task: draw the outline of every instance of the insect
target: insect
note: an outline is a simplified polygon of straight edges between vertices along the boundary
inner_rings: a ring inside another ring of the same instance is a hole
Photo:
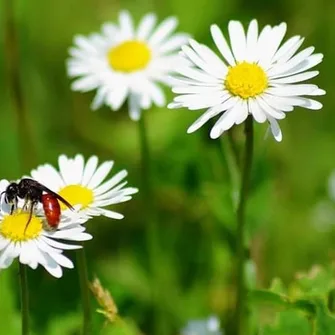
[[[60,201],[73,211],[74,209],[71,204],[58,194],[54,192],[42,184],[32,179],[26,178],[22,178],[18,183],[14,182],[10,183],[2,194],[5,194],[5,202],[11,205],[11,215],[16,207],[17,209],[18,198],[26,200],[23,208],[29,209],[29,217],[26,228],[31,220],[34,209],[38,203],[42,203],[43,208],[48,225],[52,229],[57,229],[58,225],[60,221],[61,211],[60,205],[58,201]]]

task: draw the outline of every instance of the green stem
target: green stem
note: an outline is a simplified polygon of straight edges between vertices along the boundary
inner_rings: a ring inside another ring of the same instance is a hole
[[[92,328],[90,298],[89,281],[88,276],[87,263],[84,248],[78,250],[76,254],[77,258],[77,270],[79,278],[80,289],[81,293],[82,305],[83,319],[83,323],[82,334],[87,335],[92,334]]]
[[[221,146],[221,152],[223,150],[226,161],[228,172],[230,176],[231,190],[231,195],[233,207],[236,212],[239,203],[240,181],[240,177],[239,156],[237,147],[235,141],[233,137],[232,129],[229,129],[227,135],[229,136],[224,136],[220,142]]]
[[[248,197],[249,185],[252,165],[253,149],[253,120],[250,115],[245,122],[245,134],[246,138],[245,147],[242,164],[242,178],[240,192],[239,201],[236,213],[237,227],[237,291],[235,317],[235,326],[236,328],[235,335],[245,335],[246,327],[245,328],[246,302],[245,271],[244,272],[245,261],[245,232],[246,212],[246,208]]]
[[[29,295],[28,288],[27,273],[27,269],[26,265],[19,263],[20,288],[21,290],[21,319],[22,325],[21,334],[24,335],[28,335],[29,333]]]
[[[152,286],[151,284],[153,304],[155,303],[154,309],[156,314],[154,320],[155,333],[158,334],[163,335],[164,331],[164,314],[161,308],[163,303],[159,303],[159,287],[160,275],[159,271],[160,263],[159,259],[160,255],[159,241],[156,212],[155,199],[152,185],[151,174],[152,176],[150,153],[146,122],[144,112],[139,121],[139,135],[140,139],[141,161],[142,186],[141,188],[143,203],[144,216],[146,220],[146,233],[148,252],[150,271],[150,276],[152,280]]]
[[[20,155],[23,169],[27,174],[27,169],[31,168],[31,164],[35,164],[36,160],[36,153],[32,133],[31,124],[24,100],[24,97],[21,85],[20,74],[19,45],[18,36],[14,16],[14,0],[6,0],[4,4],[5,21],[5,53],[8,86],[10,90],[14,113],[16,120],[19,145]]]
[[[22,173],[26,174],[31,162],[35,162],[35,152],[32,139],[30,126],[21,85],[20,74],[19,47],[18,37],[15,20],[14,10],[15,0],[5,0],[3,9],[4,17],[5,56],[7,85],[9,89],[13,107],[13,113],[17,126],[17,133],[19,145],[19,160],[21,164]],[[19,269],[21,296],[21,301],[22,335],[29,335],[29,295],[28,288],[27,269],[26,265],[19,263]]]

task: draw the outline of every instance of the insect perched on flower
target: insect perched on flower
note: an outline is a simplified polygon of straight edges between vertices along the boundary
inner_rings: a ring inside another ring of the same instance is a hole
[[[62,197],[45,186],[32,179],[24,178],[19,181],[19,183],[13,182],[8,185],[5,191],[1,193],[5,195],[5,202],[11,205],[11,214],[13,214],[14,209],[17,210],[18,198],[25,200],[24,208],[29,212],[29,217],[26,225],[26,229],[32,217],[34,209],[39,202],[42,203],[45,216],[48,224],[51,229],[57,229],[58,225],[60,221],[61,211],[58,201],[59,200],[69,208],[73,210],[74,209],[71,204]]]
[[[158,106],[165,106],[165,97],[159,83],[169,84],[169,76],[175,68],[185,61],[177,53],[183,44],[187,43],[188,35],[181,33],[173,33],[178,23],[176,17],[169,17],[155,28],[157,19],[155,14],[148,14],[143,17],[136,30],[132,18],[127,11],[120,11],[118,23],[106,23],[102,25],[101,32],[92,34],[87,37],[77,35],[74,39],[74,45],[69,51],[71,57],[67,63],[68,76],[77,78],[72,84],[72,90],[86,92],[97,88],[97,93],[92,104],[92,109],[99,109],[104,103],[116,112],[128,98],[129,114],[132,120],[140,120],[141,109],[149,109],[153,103]]]
[[[314,110],[320,109],[323,105],[308,96],[318,96],[326,93],[316,85],[300,83],[318,75],[319,71],[308,71],[323,60],[323,54],[313,54],[315,47],[309,47],[297,53],[304,39],[299,36],[294,36],[281,45],[286,32],[287,27],[285,23],[272,27],[268,25],[258,34],[258,21],[252,20],[246,33],[240,21],[230,21],[228,27],[231,48],[217,25],[211,25],[211,31],[212,37],[222,57],[217,56],[212,50],[194,40],[190,40],[188,45],[182,47],[183,55],[190,61],[191,65],[182,66],[176,70],[181,75],[174,79],[173,92],[177,94],[169,108],[178,108],[185,107],[191,110],[208,108],[206,112],[188,128],[188,133],[194,132],[202,126],[209,120],[221,114],[210,132],[211,138],[217,138],[235,124],[242,124],[250,114],[259,124],[268,121],[274,138],[278,141],[282,141],[282,133],[277,120],[285,118],[287,112],[293,111],[294,107],[298,106]]]
[[[1,201],[0,219],[0,269],[8,268],[12,263],[14,259],[18,258],[21,263],[26,264],[34,270],[40,264],[52,275],[58,278],[62,276],[62,267],[69,268],[73,268],[73,262],[63,255],[63,250],[78,249],[83,247],[69,242],[73,242],[90,240],[92,236],[85,232],[85,228],[81,223],[88,219],[77,212],[66,209],[61,212],[56,230],[49,230],[49,223],[46,218],[41,203],[37,203],[31,212],[25,210],[24,200],[18,197],[13,210],[12,204],[5,201]],[[4,179],[0,181],[0,193],[6,194],[10,183]]]

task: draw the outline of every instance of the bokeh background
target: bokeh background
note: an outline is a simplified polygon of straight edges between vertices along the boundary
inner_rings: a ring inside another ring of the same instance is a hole
[[[22,156],[29,156],[25,169],[47,162],[56,164],[59,153],[74,155],[79,152],[88,157],[94,153],[104,160],[115,160],[114,172],[126,168],[129,173],[129,185],[141,187],[140,154],[138,124],[129,119],[126,107],[115,113],[104,107],[93,113],[89,108],[94,93],[72,93],[65,69],[65,60],[74,35],[98,31],[103,22],[116,19],[120,9],[128,9],[137,21],[149,11],[156,12],[160,19],[176,14],[180,22],[178,30],[188,32],[201,42],[213,45],[209,33],[209,25],[216,22],[225,32],[229,19],[239,19],[245,24],[256,17],[261,25],[288,22],[287,36],[301,35],[306,37],[304,47],[312,45],[326,56],[318,68],[320,75],[313,81],[329,93],[321,99],[325,108],[316,112],[298,108],[280,123],[284,134],[283,143],[277,144],[271,137],[264,139],[267,125],[256,125],[255,157],[252,182],[252,193],[248,211],[248,225],[251,255],[257,270],[251,279],[259,287],[267,287],[275,276],[289,284],[297,271],[307,270],[314,264],[329,264],[334,258],[333,204],[328,199],[328,178],[335,166],[334,144],[335,102],[332,92],[334,87],[335,31],[334,19],[335,3],[330,0],[251,0],[168,0],[160,1],[80,0],[38,1],[12,0],[19,43],[19,71],[23,94],[24,110],[28,121],[22,125],[15,110],[7,76],[5,32],[6,13],[3,0],[0,6],[1,19],[0,88],[0,178],[16,179],[30,172],[22,168]],[[204,127],[193,135],[186,135],[186,128],[200,115],[197,111],[154,109],[145,113],[148,129],[152,160],[152,175],[157,203],[159,233],[157,237],[159,272],[154,276],[150,271],[146,240],[147,223],[140,194],[115,209],[125,214],[124,220],[93,219],[88,224],[88,229],[95,237],[86,246],[91,280],[96,275],[114,297],[121,315],[145,334],[164,335],[177,334],[188,320],[206,317],[217,313],[225,326],[233,307],[234,285],[234,221],[231,202],[231,187],[225,153],[225,137],[221,142],[208,139],[209,128]],[[61,334],[79,334],[78,327],[81,321],[79,289],[76,270],[66,270],[61,281],[52,278],[41,268],[29,272],[31,309],[34,334],[56,335]],[[19,334],[20,322],[18,275],[17,268],[14,264],[10,269],[0,272],[0,334],[9,335]],[[24,140],[24,151],[19,143],[26,127],[32,135],[32,143]],[[104,317],[96,313],[94,319],[97,335],[103,326]],[[243,143],[243,130],[236,127],[234,135],[240,147]],[[112,331],[106,326],[103,330],[108,335]],[[173,96],[167,88],[168,101]],[[92,296],[92,306],[98,307]]]

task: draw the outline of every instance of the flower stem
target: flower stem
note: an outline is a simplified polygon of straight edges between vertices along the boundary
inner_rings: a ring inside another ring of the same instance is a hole
[[[6,67],[8,86],[10,90],[14,113],[13,114],[16,120],[18,140],[19,144],[20,156],[23,170],[27,173],[27,169],[31,168],[31,164],[35,164],[36,158],[36,151],[34,146],[32,133],[31,124],[25,103],[21,84],[20,75],[19,41],[14,16],[14,8],[15,0],[6,0],[4,4],[5,22],[5,49],[6,53],[5,57],[6,61]]]
[[[160,272],[159,268],[161,263],[159,259],[160,255],[159,241],[156,212],[155,199],[153,192],[151,176],[152,173],[151,168],[151,163],[149,145],[145,119],[144,114],[139,121],[139,134],[140,140],[141,162],[143,205],[145,213],[144,217],[146,218],[146,233],[148,252],[150,271],[150,276],[152,280],[151,290],[152,288],[152,299],[153,303],[157,303],[159,300],[159,288]],[[158,303],[155,307],[154,329],[154,333],[157,334],[163,335],[164,331],[164,314],[161,310],[162,304]]]
[[[24,335],[28,335],[29,333],[29,295],[28,288],[27,273],[27,269],[26,265],[19,263],[20,288],[21,288],[21,318],[22,325],[21,334]]]
[[[249,185],[251,172],[253,152],[253,120],[250,115],[245,122],[245,134],[246,138],[245,147],[242,164],[242,176],[239,200],[236,213],[237,227],[237,291],[235,315],[235,326],[236,328],[235,335],[245,335],[246,327],[245,328],[246,302],[245,271],[244,272],[245,261],[245,224],[246,208],[248,197]]]
[[[77,269],[79,280],[81,295],[82,302],[83,322],[82,335],[87,335],[92,334],[92,328],[90,298],[89,282],[88,277],[87,264],[84,247],[81,249],[77,250],[76,257],[77,255]]]
[[[223,139],[220,142],[221,148],[221,152],[224,152],[227,167],[230,178],[231,188],[231,194],[232,204],[235,212],[236,211],[239,203],[240,189],[240,176],[239,155],[238,150],[235,143],[232,133],[233,129],[229,129],[226,136],[221,138]]]

